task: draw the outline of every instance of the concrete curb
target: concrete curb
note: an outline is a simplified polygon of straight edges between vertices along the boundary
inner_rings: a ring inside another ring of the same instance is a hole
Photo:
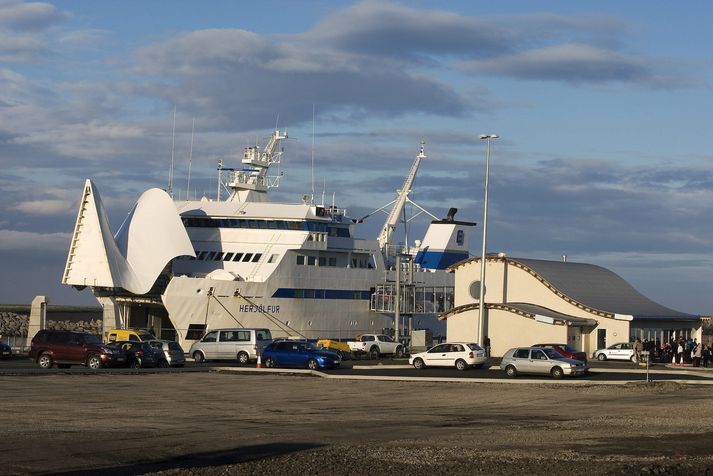
[[[226,367],[212,367],[210,371],[221,373],[253,373],[314,376],[327,379],[342,380],[361,380],[407,382],[461,383],[496,384],[540,384],[574,386],[582,386],[593,385],[597,386],[608,385],[619,386],[634,383],[646,383],[642,380],[600,381],[583,380],[574,378],[555,379],[547,380],[519,378],[511,379],[500,379],[496,380],[490,379],[447,377],[376,376],[360,375],[337,375],[305,369],[278,369]],[[713,385],[713,380],[708,381],[690,380],[676,380],[674,381],[656,381],[652,383],[667,382],[690,385]]]

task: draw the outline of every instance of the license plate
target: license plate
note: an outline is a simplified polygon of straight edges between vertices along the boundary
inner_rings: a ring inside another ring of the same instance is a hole
[[[119,357],[118,356],[117,361],[123,361],[126,359],[123,357]]]
[[[4,351],[3,350],[2,355],[9,355],[9,351]]]

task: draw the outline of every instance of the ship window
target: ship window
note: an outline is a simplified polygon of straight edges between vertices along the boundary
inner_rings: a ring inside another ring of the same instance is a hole
[[[216,253],[214,250],[207,255],[206,260],[209,261],[213,260],[216,254]]]
[[[268,228],[273,229],[277,229],[277,225],[276,221],[272,220],[271,219],[268,223]]]
[[[245,262],[249,262],[252,258],[253,254],[251,253],[245,253],[244,257],[242,261]]]
[[[315,265],[316,261],[315,257],[313,256],[308,256],[308,259],[307,264],[311,266]]]
[[[304,298],[304,290],[302,289],[295,289],[295,298]]]
[[[358,262],[356,258],[352,258],[351,266],[354,268],[358,267],[357,266],[357,262]]]
[[[319,257],[319,262],[318,260],[319,266],[326,266],[326,257]]]
[[[276,262],[279,256],[278,254],[272,254],[268,260],[268,263],[272,263]]]
[[[300,265],[304,265],[305,263],[305,256],[301,255],[298,255],[297,258],[297,264]]]
[[[311,289],[305,289],[304,292],[304,297],[307,298],[314,298],[315,296],[315,290]]]
[[[267,222],[263,220],[258,220],[258,228],[263,229],[267,228]]]
[[[462,230],[458,230],[456,239],[457,245],[463,245],[464,241],[464,231]]]
[[[236,253],[234,257],[233,256],[233,261],[236,262],[241,261],[241,259],[243,255],[242,253]]]
[[[227,254],[226,252],[223,258],[224,261],[231,261],[234,254],[229,252]]]
[[[331,267],[336,267],[337,263],[337,261],[336,257],[329,257],[328,261],[328,265]]]
[[[206,251],[200,251],[196,259],[200,260],[204,260],[206,256],[209,253]]]
[[[257,228],[257,221],[255,220],[249,220],[249,227],[252,228]]]
[[[215,261],[222,261],[223,259],[223,252],[217,252],[214,258]]]
[[[289,221],[288,224],[289,229],[292,230],[301,230],[302,228],[302,226],[301,222],[299,222]]]
[[[253,257],[251,261],[254,262],[258,262],[260,259],[262,255],[261,253],[256,253]]]

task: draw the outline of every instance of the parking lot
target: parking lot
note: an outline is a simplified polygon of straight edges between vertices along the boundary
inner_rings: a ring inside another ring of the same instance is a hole
[[[422,474],[429,473],[466,474],[579,473],[585,463],[590,474],[638,474],[655,469],[659,474],[702,474],[713,469],[713,386],[665,382],[600,385],[578,378],[579,385],[554,385],[551,379],[513,385],[507,380],[485,382],[336,380],[284,373],[216,373],[207,367],[189,365],[185,370],[105,370],[91,373],[75,369],[18,375],[0,375],[0,408],[4,431],[0,454],[1,472],[12,474],[59,472],[117,474],[217,474],[225,472],[248,474]],[[378,366],[374,361],[370,369],[340,369],[329,374],[396,372],[419,375],[435,371],[458,377],[501,373],[482,369],[460,372],[451,369],[420,371],[400,367],[398,362]],[[26,360],[0,363],[25,368]],[[612,371],[624,365],[610,365]]]

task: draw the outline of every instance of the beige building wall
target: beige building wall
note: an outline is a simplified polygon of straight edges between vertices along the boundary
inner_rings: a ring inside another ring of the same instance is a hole
[[[489,310],[488,336],[491,340],[491,356],[501,356],[509,349],[515,347],[529,346],[539,343],[555,343],[566,342],[568,326],[544,323],[503,310]]]
[[[595,314],[567,301],[558,295],[528,272],[507,262],[503,259],[486,261],[486,274],[485,303],[530,303],[553,310],[566,315],[597,320],[599,324],[595,328],[587,327],[574,344],[566,337],[577,336],[577,331],[570,331],[560,335],[558,342],[566,342],[591,356],[597,347],[597,329],[606,329],[608,345],[618,342],[625,342],[629,340],[629,321],[614,319]],[[471,261],[457,268],[455,272],[455,306],[478,303],[477,294],[474,298],[470,292],[471,284],[480,278],[480,261]],[[459,321],[451,334],[451,318],[448,319],[448,339],[460,332],[469,332],[472,326],[473,337],[477,331],[478,310],[470,313],[469,323]],[[494,334],[492,318],[485,333],[492,339]],[[534,340],[544,341],[545,335],[533,335]],[[517,327],[517,323],[528,319],[515,316],[518,321],[513,324]],[[537,329],[550,324],[538,323]]]

